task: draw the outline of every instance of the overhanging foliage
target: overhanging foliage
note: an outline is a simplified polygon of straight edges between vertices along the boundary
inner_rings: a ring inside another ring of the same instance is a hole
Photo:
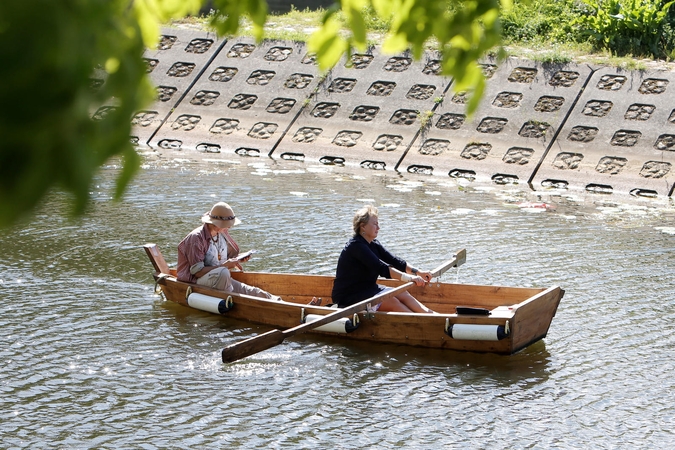
[[[0,226],[12,225],[23,215],[33,210],[51,189],[61,189],[73,194],[73,213],[82,214],[86,208],[93,179],[100,167],[113,156],[123,157],[123,169],[117,181],[115,198],[120,198],[139,165],[139,158],[129,140],[132,116],[152,101],[154,94],[142,56],[144,49],[156,45],[161,24],[198,12],[203,0],[12,0],[0,2],[0,103]],[[363,10],[368,7],[392,26],[381,48],[394,54],[409,49],[419,59],[428,45],[441,51],[443,74],[455,77],[455,90],[471,90],[473,94],[468,104],[469,113],[477,107],[485,82],[476,60],[500,40],[499,9],[510,6],[511,0],[343,0],[325,13],[322,27],[310,39],[308,48],[316,53],[320,67],[328,69],[353,48],[364,52],[367,38]],[[268,10],[265,0],[214,0],[211,4],[221,12],[214,16],[213,24],[221,34],[237,34],[242,16],[251,17],[257,39],[262,39]],[[347,19],[347,33],[336,18],[339,9]]]

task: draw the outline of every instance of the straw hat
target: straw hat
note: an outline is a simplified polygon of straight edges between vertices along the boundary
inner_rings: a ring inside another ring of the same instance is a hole
[[[204,214],[201,219],[203,223],[209,223],[221,228],[230,228],[241,223],[240,219],[236,217],[231,207],[226,203],[222,202],[218,202],[211,208],[210,212]]]

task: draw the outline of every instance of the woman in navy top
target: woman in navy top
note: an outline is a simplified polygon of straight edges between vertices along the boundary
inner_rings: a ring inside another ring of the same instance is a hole
[[[332,293],[332,300],[340,307],[345,307],[373,296],[389,288],[377,284],[378,276],[405,281],[413,281],[417,286],[422,286],[432,278],[431,273],[419,270],[409,265],[402,259],[392,254],[376,239],[379,230],[378,209],[371,205],[367,205],[356,212],[353,221],[354,236],[348,241],[339,258]],[[376,308],[380,311],[433,313],[430,309],[419,302],[409,292],[404,292],[381,302]]]

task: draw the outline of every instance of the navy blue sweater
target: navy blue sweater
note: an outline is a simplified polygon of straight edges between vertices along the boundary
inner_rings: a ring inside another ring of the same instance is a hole
[[[405,272],[407,262],[392,254],[376,239],[369,243],[360,235],[355,235],[347,243],[342,251],[338,260],[336,275],[332,292],[332,301],[342,307],[348,306],[378,294],[383,287],[377,285],[378,276],[390,279],[389,267],[392,266],[401,272]]]

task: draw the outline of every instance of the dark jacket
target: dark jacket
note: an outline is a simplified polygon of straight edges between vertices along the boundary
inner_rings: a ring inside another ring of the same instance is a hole
[[[348,306],[378,294],[383,287],[377,285],[378,276],[390,279],[389,267],[391,266],[400,271],[405,272],[407,262],[392,254],[376,239],[369,243],[360,235],[355,235],[347,243],[342,251],[338,260],[336,275],[332,292],[332,301],[342,307]]]

